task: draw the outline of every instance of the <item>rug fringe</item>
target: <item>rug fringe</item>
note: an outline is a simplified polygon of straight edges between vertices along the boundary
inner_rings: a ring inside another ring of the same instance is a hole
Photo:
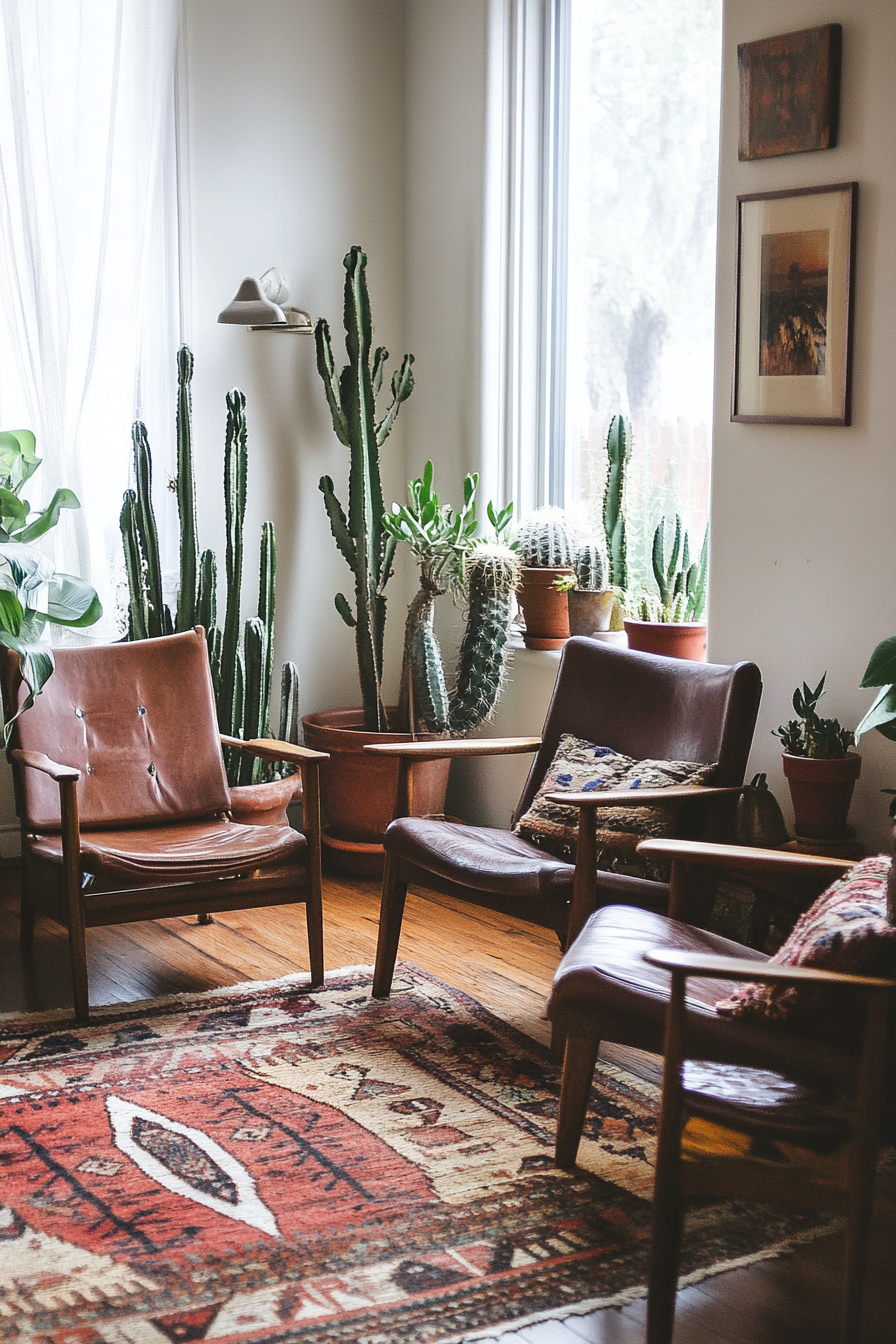
[[[555,1308],[470,1333],[450,1336],[438,1341],[438,1344],[471,1344],[475,1341],[491,1339],[545,1322],[559,1322],[571,1317],[588,1315],[600,1310],[623,1307],[647,1296],[647,1284],[639,1284],[608,1297],[589,1299],[561,1308]],[[718,1274],[748,1267],[755,1264],[791,1253],[799,1246],[836,1232],[842,1228],[844,1221],[842,1217],[837,1216],[814,1228],[798,1233],[775,1245],[750,1254],[715,1263],[681,1277],[679,1281],[679,1290],[707,1280]]]

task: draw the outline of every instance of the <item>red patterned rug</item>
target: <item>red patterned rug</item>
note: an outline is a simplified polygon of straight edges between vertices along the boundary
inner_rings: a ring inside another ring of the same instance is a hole
[[[623,1075],[598,1078],[578,1171],[569,1175],[551,1167],[559,1075],[543,1049],[463,994],[411,967],[400,967],[391,1000],[371,1001],[369,969],[336,972],[319,991],[295,979],[100,1011],[89,1027],[0,1021],[0,1339],[58,1344],[187,1344],[202,1340],[255,1344],[435,1344],[625,1300],[642,1292],[648,1243],[655,1105],[651,1089]],[[732,1207],[699,1210],[686,1239],[684,1272],[705,1273],[799,1234],[810,1222]]]

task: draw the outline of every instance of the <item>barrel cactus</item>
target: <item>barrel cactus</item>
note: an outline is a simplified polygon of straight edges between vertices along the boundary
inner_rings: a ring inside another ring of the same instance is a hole
[[[269,709],[272,689],[276,560],[276,542],[272,522],[262,524],[257,615],[242,623],[240,609],[243,565],[247,475],[247,436],[244,395],[236,389],[228,393],[225,444],[226,600],[223,630],[217,623],[217,563],[211,550],[200,553],[197,545],[190,388],[194,357],[185,345],[177,354],[178,396],[177,425],[178,463],[177,491],[180,526],[180,584],[175,622],[162,598],[158,537],[152,505],[152,458],[146,427],[138,422],[133,429],[136,489],[125,493],[120,521],[129,589],[128,639],[139,639],[192,628],[197,623],[205,626],[220,732],[243,739],[270,736]],[[282,739],[298,743],[298,669],[290,662],[283,667],[281,721],[290,735]],[[269,776],[272,766],[240,752],[225,752],[229,783],[236,785],[260,781]]]
[[[554,567],[568,568],[574,566],[576,557],[576,545],[563,509],[553,506],[547,506],[535,510],[519,523],[518,538],[522,564],[526,566],[547,568]]]
[[[578,591],[598,592],[605,589],[605,569],[603,553],[599,545],[595,541],[581,543],[577,548],[575,557],[576,587]]]
[[[489,717],[497,702],[503,681],[504,653],[510,623],[511,601],[521,573],[518,552],[503,539],[512,517],[512,505],[497,513],[489,503],[487,513],[495,535],[493,542],[477,537],[476,507],[477,475],[471,474],[464,481],[464,504],[456,511],[440,502],[432,487],[433,465],[428,461],[422,477],[409,483],[407,506],[394,505],[383,526],[395,541],[409,545],[420,567],[420,586],[407,613],[399,701],[400,729],[462,736],[471,732]],[[433,626],[436,598],[448,592],[466,602],[467,616],[452,688],[448,687],[442,656]]]

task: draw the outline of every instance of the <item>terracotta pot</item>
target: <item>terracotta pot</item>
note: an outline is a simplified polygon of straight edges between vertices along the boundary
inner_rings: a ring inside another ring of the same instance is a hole
[[[561,648],[570,635],[568,592],[555,589],[554,582],[557,577],[571,575],[575,572],[569,567],[528,567],[523,567],[521,584],[517,591],[517,599],[522,610],[525,622],[523,637],[526,648],[554,650]]]
[[[362,709],[339,709],[307,715],[303,720],[306,747],[330,753],[330,759],[321,763],[320,776],[323,831],[322,843],[335,868],[354,875],[376,876],[382,873],[383,857],[382,837],[393,815],[398,779],[398,759],[374,756],[363,749],[366,744],[411,741],[411,734],[369,732],[364,729]],[[420,762],[414,769],[413,815],[443,815],[450,761]],[[435,735],[418,734],[416,740],[437,740]]]
[[[705,622],[650,622],[627,618],[624,622],[629,648],[638,651],[697,661],[707,661],[706,643],[707,637],[707,627]]]
[[[568,594],[568,609],[570,634],[590,636],[595,632],[604,632],[609,630],[616,595],[611,589],[597,592],[572,590]]]
[[[230,786],[231,816],[235,822],[248,825],[288,825],[287,807],[302,791],[302,775],[298,772],[283,779],[240,786]]]
[[[847,820],[855,783],[861,772],[861,757],[855,752],[838,758],[822,759],[797,756],[784,752],[782,756],[783,769],[789,785],[795,816],[795,829],[797,837],[820,839],[841,839],[847,834]]]

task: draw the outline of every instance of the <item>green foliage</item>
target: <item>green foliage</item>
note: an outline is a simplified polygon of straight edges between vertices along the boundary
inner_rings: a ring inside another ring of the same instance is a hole
[[[0,431],[0,643],[18,653],[24,682],[29,690],[19,714],[31,706],[54,670],[53,652],[43,638],[49,625],[84,628],[96,623],[102,615],[101,601],[91,585],[77,577],[57,572],[52,563],[34,543],[58,522],[61,510],[81,507],[72,491],[59,488],[44,510],[33,510],[21,492],[42,462],[35,452],[36,440],[32,430]],[[14,718],[4,726],[4,742],[8,744]]]
[[[860,684],[862,688],[880,688],[871,707],[859,723],[855,735],[857,740],[865,733],[874,729],[890,740],[896,741],[896,636],[890,636],[881,641],[874,650]]]
[[[225,569],[226,595],[223,631],[217,624],[217,562],[211,549],[199,554],[197,541],[190,388],[193,370],[192,352],[184,345],[177,355],[178,385],[177,430],[178,458],[177,496],[180,525],[180,582],[176,627],[162,598],[157,527],[152,505],[152,459],[146,428],[138,422],[133,429],[136,489],[125,492],[120,522],[129,588],[129,640],[192,629],[197,623],[205,627],[220,732],[246,740],[270,735],[269,708],[272,688],[276,565],[276,544],[272,522],[262,524],[257,615],[241,623],[241,598],[248,463],[245,397],[238,389],[228,393],[224,459],[224,487],[226,542]],[[259,782],[277,772],[277,767],[239,752],[224,752],[231,785]],[[289,702],[281,706],[281,724],[285,719],[291,736],[282,739],[298,742],[298,671],[292,663],[284,665],[282,692]]]
[[[391,513],[384,516],[383,527],[392,538],[409,546],[420,568],[420,587],[409,607],[406,620],[399,703],[400,727],[404,730],[466,735],[488,718],[496,704],[502,682],[505,645],[509,626],[511,598],[519,580],[520,562],[516,550],[504,540],[512,518],[512,504],[497,512],[490,502],[486,511],[496,537],[493,543],[479,538],[476,511],[477,475],[468,475],[464,482],[462,507],[457,511],[441,503],[433,488],[433,464],[428,461],[422,477],[408,483],[408,505],[393,504]],[[448,689],[441,653],[433,628],[435,600],[446,592],[467,600],[467,618],[452,690]]]
[[[771,731],[782,740],[785,751],[792,755],[826,759],[843,757],[856,740],[851,730],[841,728],[839,721],[833,718],[821,719],[816,712],[818,701],[824,693],[825,673],[813,691],[805,682],[795,690],[792,703],[798,717]]]
[[[609,563],[609,585],[625,589],[628,585],[626,526],[624,510],[625,478],[626,467],[632,453],[632,435],[630,423],[621,415],[615,415],[609,425],[606,443],[608,462],[607,475],[603,499],[603,523]]]
[[[655,531],[652,552],[652,566],[659,597],[643,593],[638,602],[639,619],[663,622],[692,622],[701,620],[705,609],[708,556],[708,528],[705,534],[699,560],[691,562],[688,532],[683,529],[680,517],[676,514],[674,531],[670,555],[666,557],[665,518],[661,519]]]
[[[354,632],[366,730],[385,731],[388,726],[382,695],[383,647],[386,608],[385,587],[391,575],[396,538],[383,528],[384,508],[378,451],[391,431],[400,407],[413,390],[412,355],[407,354],[391,380],[391,403],[379,420],[376,403],[389,353],[382,346],[372,352],[372,321],[366,277],[366,254],[355,245],[345,257],[344,321],[347,364],[337,376],[327,321],[320,318],[315,329],[318,371],[322,379],[336,436],[350,451],[347,513],[336,496],[332,479],[324,475],[319,482],[336,545],[355,576],[355,610],[341,592],[334,598],[338,613]]]

